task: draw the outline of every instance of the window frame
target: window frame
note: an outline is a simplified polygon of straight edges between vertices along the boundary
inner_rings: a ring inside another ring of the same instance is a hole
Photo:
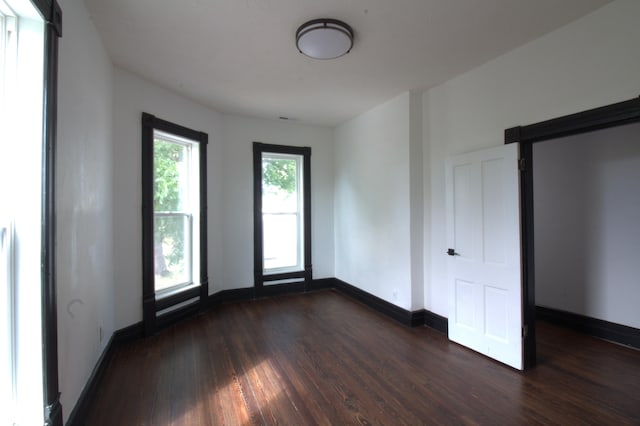
[[[142,116],[142,236],[143,300],[143,319],[145,335],[152,335],[161,327],[172,323],[185,316],[203,309],[206,305],[208,297],[207,244],[207,198],[206,149],[208,142],[207,134],[159,118],[143,111]],[[154,225],[154,138],[156,131],[198,143],[198,181],[199,211],[197,236],[199,240],[197,244],[199,253],[193,254],[199,258],[199,271],[192,271],[192,283],[188,285],[172,287],[170,291],[155,292]]]
[[[305,147],[269,144],[254,141],[253,149],[254,229],[254,291],[259,295],[263,293],[265,282],[292,281],[304,281],[305,291],[310,290],[312,281],[311,198],[311,147]],[[302,263],[303,269],[299,271],[266,273],[264,268],[263,222],[262,201],[262,153],[298,155],[302,157],[302,179],[303,189],[302,211],[303,223],[302,227],[303,237]]]
[[[158,138],[166,143],[172,143],[186,148],[188,171],[187,179],[188,181],[187,208],[167,211],[159,211],[153,210],[154,226],[157,217],[182,217],[186,219],[189,231],[187,236],[188,244],[185,243],[185,256],[190,266],[189,277],[187,281],[172,285],[168,287],[158,290],[154,278],[154,287],[157,299],[163,299],[179,292],[189,287],[198,287],[194,280],[195,274],[195,270],[199,268],[199,259],[194,258],[194,245],[199,244],[199,213],[200,195],[194,202],[194,193],[198,192],[200,183],[199,174],[200,164],[193,158],[199,155],[199,143],[196,141],[177,136],[154,128],[153,135],[153,144]],[[194,148],[198,149],[194,155]],[[198,168],[195,171],[194,166]]]
[[[42,17],[45,23],[44,38],[43,109],[44,113],[43,122],[42,197],[42,264],[41,268],[42,282],[42,336],[44,399],[44,421],[46,425],[58,426],[63,424],[62,407],[60,401],[58,366],[57,305],[56,286],[56,258],[55,254],[56,228],[55,156],[57,137],[58,72],[59,40],[62,35],[62,9],[56,0],[31,0],[32,4]]]
[[[304,231],[304,155],[267,152],[262,152],[260,161],[264,162],[265,158],[276,160],[282,160],[295,161],[296,165],[296,212],[266,212],[262,208],[263,230],[263,252],[264,250],[264,221],[265,215],[284,215],[289,214],[295,216],[296,220],[297,235],[296,244],[296,261],[295,265],[269,268],[263,263],[263,270],[264,275],[271,275],[279,273],[296,272],[304,271],[304,242],[305,240]],[[264,251],[263,253],[263,261],[264,263]],[[302,185],[297,184],[302,183]]]

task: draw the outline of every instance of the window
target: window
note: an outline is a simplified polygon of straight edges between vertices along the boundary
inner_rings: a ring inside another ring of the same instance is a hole
[[[9,203],[5,203],[4,199],[14,201],[15,197],[8,183],[10,179],[8,165],[4,164],[0,168],[0,198],[3,202],[0,206],[0,315],[0,383],[0,424],[13,424],[16,419],[16,363],[17,359],[15,298],[16,294],[13,257],[14,247],[13,237],[14,233],[13,226],[15,214],[9,208]],[[15,17],[7,5],[0,0],[0,130],[0,140],[4,142],[0,148],[7,149],[5,139],[10,136],[7,131],[10,120],[8,114],[11,100],[7,93],[15,83]]]
[[[190,310],[198,309],[208,296],[208,284],[206,263],[206,151],[207,135],[157,118],[144,112],[142,120],[143,134],[142,140],[143,208],[143,306],[146,332],[155,333],[157,318],[162,322],[169,322]]]
[[[303,258],[303,245],[304,241],[303,224],[304,213],[302,204],[303,198],[303,156],[290,154],[262,153],[262,210],[263,232],[263,273],[300,271],[304,269]]]
[[[0,424],[62,424],[62,413],[59,399],[57,349],[57,316],[56,311],[54,237],[55,233],[54,156],[56,125],[57,79],[57,45],[61,30],[61,10],[55,1],[0,0],[0,148],[2,152],[0,170],[0,295]]]
[[[254,252],[255,286],[261,288],[265,283],[275,283],[287,280],[304,280],[306,285],[310,285],[311,275],[310,188],[310,148],[263,144],[255,142],[254,147]]]
[[[198,143],[163,132],[154,130],[154,210],[153,214],[154,226],[154,284],[157,298],[193,284],[193,271],[198,269],[198,257],[192,254],[197,251],[198,241],[198,220],[199,208],[198,185],[198,161]]]

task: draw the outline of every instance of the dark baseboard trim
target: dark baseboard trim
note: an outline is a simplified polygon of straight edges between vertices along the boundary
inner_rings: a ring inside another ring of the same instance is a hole
[[[311,285],[311,290],[318,290],[331,289],[335,288],[335,278],[323,278],[321,279],[316,279],[312,280]]]
[[[336,278],[334,281],[334,285],[335,289],[357,300],[375,310],[407,326],[415,326],[413,313],[356,287]],[[420,314],[416,315],[419,319]]]
[[[448,319],[425,309],[421,309],[416,311],[408,311],[369,293],[345,282],[336,278],[334,281],[334,288],[370,307],[410,327],[425,326],[429,327],[448,336]]]
[[[82,391],[75,406],[67,419],[66,426],[84,425],[91,404],[95,398],[100,383],[115,351],[114,350],[115,332],[105,347]]]
[[[425,325],[425,317],[427,312],[424,308],[420,310],[409,312],[410,316],[410,325],[411,327],[415,327]]]
[[[253,300],[259,298],[271,297],[279,295],[304,293],[310,291],[317,291],[334,289],[395,320],[409,327],[428,326],[440,332],[447,334],[447,319],[424,309],[416,311],[408,311],[336,278],[313,279],[309,290],[305,289],[303,282],[269,285],[263,286],[260,290],[253,287],[223,290],[208,296],[205,306],[205,310],[214,308],[218,304]],[[87,416],[89,408],[94,399],[102,378],[113,355],[119,347],[144,338],[144,324],[142,321],[115,331],[98,361],[66,423],[67,426],[83,425]],[[197,314],[201,311],[198,302],[158,317],[158,331]]]
[[[429,311],[424,310],[424,320],[423,324],[428,327],[432,328],[448,336],[448,318],[439,315]]]
[[[635,328],[598,319],[582,315],[546,307],[536,306],[536,313],[537,319],[543,320],[587,334],[613,342],[639,349],[640,349],[640,329]]]
[[[298,294],[306,292],[303,281],[290,283],[266,285],[260,288],[250,287],[235,289],[222,290],[209,296],[207,303],[209,308],[217,304],[251,300],[261,298],[287,294]],[[334,278],[312,279],[311,288],[307,291],[314,291],[334,288]]]
[[[251,287],[237,289],[223,290],[209,296],[208,304],[209,308],[217,304],[242,301],[287,294],[299,294],[308,291],[335,289],[388,316],[408,326],[413,327],[425,325],[447,335],[448,329],[447,318],[443,317],[424,309],[413,311],[408,311],[345,282],[336,278],[324,278],[322,279],[313,279],[310,290],[305,290],[304,282],[298,282],[282,284],[266,285],[260,288]]]
[[[253,286],[248,288],[230,289],[217,292],[213,294],[208,296],[208,307],[210,308],[215,305],[222,303],[226,303],[251,300],[255,298],[255,292]]]
[[[118,330],[114,332],[113,337],[113,346],[117,347],[140,339],[144,337],[144,323],[141,321],[139,322]]]
[[[144,336],[144,325],[142,321],[115,331],[98,360],[84,388],[79,397],[77,402],[66,423],[66,426],[84,425],[87,417],[89,408],[95,397],[98,388],[106,370],[117,348],[132,342],[142,339]]]
[[[266,284],[259,288],[255,288],[255,298],[261,298],[270,297],[289,294],[297,294],[305,292],[305,284],[303,280],[299,282],[295,282],[282,284]]]

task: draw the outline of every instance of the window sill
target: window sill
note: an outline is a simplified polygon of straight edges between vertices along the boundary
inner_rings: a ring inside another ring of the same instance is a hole
[[[200,294],[200,289],[201,285],[196,283],[192,283],[161,291],[155,295],[156,303],[156,311],[162,310],[192,298],[198,297]]]

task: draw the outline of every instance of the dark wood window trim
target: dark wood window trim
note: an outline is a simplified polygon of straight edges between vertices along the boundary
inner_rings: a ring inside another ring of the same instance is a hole
[[[513,127],[505,130],[505,144],[520,142],[521,146],[520,152],[521,170],[521,220],[523,275],[523,304],[524,324],[527,328],[524,344],[524,368],[530,368],[536,365],[536,344],[535,321],[536,316],[535,295],[534,223],[533,186],[533,144],[572,135],[594,131],[636,122],[640,122],[640,97],[625,101],[545,121],[524,126]]]
[[[143,318],[145,334],[150,335],[155,333],[159,325],[167,325],[172,322],[166,319],[180,319],[182,311],[191,311],[205,308],[208,296],[207,237],[207,187],[206,166],[208,135],[158,118],[151,114],[143,112],[142,117],[142,257],[143,279]],[[189,139],[199,143],[199,158],[200,244],[199,250],[200,264],[199,278],[200,286],[196,288],[191,288],[161,300],[156,300],[155,287],[154,261],[153,194],[153,170],[154,144],[153,135],[154,129]],[[157,312],[191,300],[192,302],[169,314],[163,319]]]
[[[311,289],[312,281],[311,228],[311,148],[269,144],[254,142],[253,147],[254,232],[254,290],[257,296],[264,294],[264,283],[268,282],[295,279],[304,279],[305,290]],[[263,263],[263,233],[262,210],[262,153],[272,153],[301,155],[303,159],[303,199],[304,219],[303,230],[304,246],[303,250],[304,256],[304,270],[297,272],[270,274],[264,274]]]
[[[42,200],[42,262],[41,271],[42,299],[42,334],[44,418],[45,425],[62,426],[63,422],[62,407],[60,401],[58,366],[57,307],[56,298],[56,259],[55,252],[56,230],[55,180],[58,82],[58,49],[59,39],[62,35],[62,11],[56,0],[32,0],[32,4],[38,10],[45,22],[44,41],[45,45],[44,52],[43,119]]]

